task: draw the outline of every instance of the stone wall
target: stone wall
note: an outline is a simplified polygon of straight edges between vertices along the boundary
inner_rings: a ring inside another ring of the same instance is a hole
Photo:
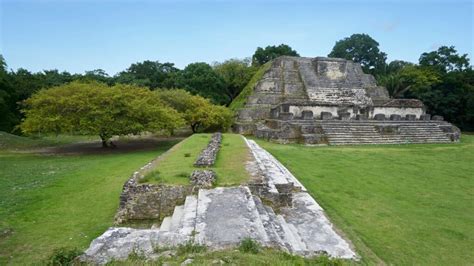
[[[120,204],[115,219],[115,224],[131,223],[143,220],[160,220],[172,214],[175,206],[183,204],[186,196],[192,194],[192,186],[170,186],[158,184],[139,184],[138,180],[140,177],[137,171],[124,185],[120,198]]]

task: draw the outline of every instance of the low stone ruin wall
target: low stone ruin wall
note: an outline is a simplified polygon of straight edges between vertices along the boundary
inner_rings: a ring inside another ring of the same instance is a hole
[[[119,209],[115,217],[115,224],[121,224],[129,222],[136,222],[155,219],[160,220],[172,214],[175,206],[179,205],[184,203],[186,196],[192,194],[192,186],[170,186],[158,184],[139,184],[138,182],[140,175],[137,171],[124,185],[120,198],[120,202]]]
[[[222,134],[218,132],[213,134],[210,141],[207,146],[200,154],[194,165],[200,167],[209,167],[213,165],[214,165],[222,140]]]
[[[143,167],[132,175],[124,185],[120,198],[120,205],[115,218],[115,224],[134,223],[149,220],[160,220],[173,213],[175,206],[183,204],[187,196],[192,194],[195,188],[207,188],[212,187],[216,179],[216,175],[214,171],[209,169],[197,170],[193,171],[189,176],[190,184],[185,186],[181,185],[143,184],[138,183],[140,179],[156,165],[155,159]],[[222,133],[215,133],[206,147],[200,154],[194,165],[200,167],[209,167],[214,165],[222,140]]]

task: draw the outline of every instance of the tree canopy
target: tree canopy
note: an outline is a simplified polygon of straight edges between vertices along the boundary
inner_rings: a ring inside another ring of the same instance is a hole
[[[237,97],[250,80],[256,71],[257,68],[250,65],[250,59],[238,60],[240,59],[230,59],[220,63],[214,64],[214,69],[217,73],[223,79],[224,83],[224,91],[226,98],[226,104],[227,106],[232,102],[235,97]]]
[[[299,56],[299,54],[288,45],[284,44],[281,44],[277,46],[268,46],[264,48],[258,47],[252,57],[252,65],[255,66],[260,66],[280,56]]]
[[[218,104],[226,104],[225,85],[223,78],[217,74],[209,64],[202,62],[188,64],[179,74],[176,81],[176,87],[185,89],[193,94],[196,94],[210,99],[213,103]]]
[[[146,60],[146,61],[134,63],[126,70],[119,73],[115,78],[115,83],[133,84],[141,86],[145,86],[152,89],[170,87],[174,87],[174,80],[175,76],[179,69],[175,68],[173,63],[165,62],[167,63],[161,63],[157,61],[152,61]]]
[[[170,107],[148,89],[129,85],[117,85],[110,87],[105,84],[96,82],[74,82],[41,90],[25,101],[23,110],[25,117],[21,124],[21,128],[24,133],[56,133],[97,135],[101,137],[103,146],[107,146],[111,137],[115,135],[138,134],[145,132],[155,132],[164,130],[170,132],[184,123],[177,111]]]
[[[470,68],[469,59],[467,54],[459,55],[456,50],[454,46],[441,46],[436,51],[426,52],[421,55],[419,61],[420,66],[428,66],[433,67],[442,72],[459,71],[465,70]]]
[[[182,117],[193,132],[203,131],[213,129],[226,131],[232,125],[233,114],[230,110],[224,107],[211,104],[209,100],[197,95],[193,95],[186,91],[181,89],[174,89],[172,90],[159,90],[155,92],[158,96],[161,99],[179,112]]]
[[[354,61],[355,62],[359,62],[366,73],[377,74],[384,71],[386,59],[386,53],[379,51],[379,43],[367,34],[353,34],[351,36],[338,41],[336,43],[332,50],[328,55],[329,57],[342,58]]]

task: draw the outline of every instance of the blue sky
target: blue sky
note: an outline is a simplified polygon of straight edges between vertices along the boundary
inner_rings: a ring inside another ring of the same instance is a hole
[[[98,1],[46,1],[0,0],[0,30],[0,51],[11,69],[22,67],[35,72],[47,69],[56,69],[77,73],[100,68],[112,75],[127,68],[131,63],[146,60],[157,60],[161,62],[174,62],[180,69],[193,62],[213,62],[233,58],[250,57],[257,47],[285,43],[297,50],[303,56],[325,56],[330,52],[335,42],[354,33],[367,33],[380,43],[380,49],[388,54],[389,61],[398,59],[416,62],[422,52],[434,50],[441,45],[454,45],[460,53],[468,53],[471,59],[473,52],[473,16],[474,8],[473,1],[266,1],[112,1],[108,0]]]

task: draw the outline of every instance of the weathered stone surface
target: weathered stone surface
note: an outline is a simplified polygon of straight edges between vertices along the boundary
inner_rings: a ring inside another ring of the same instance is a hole
[[[343,112],[339,113],[339,120],[350,120],[351,114],[347,112]]]
[[[311,111],[302,111],[302,119],[305,120],[311,120],[315,117],[313,117],[313,112]]]
[[[416,115],[412,114],[408,114],[405,116],[405,120],[410,121],[415,121],[416,119]]]
[[[432,118],[432,120],[437,121],[443,121],[444,119],[444,117],[439,115],[434,115]]]
[[[374,117],[375,120],[382,121],[386,119],[385,116],[385,114],[376,114]]]
[[[279,119],[284,120],[292,120],[294,118],[294,114],[289,112],[280,112],[279,115]]]
[[[134,252],[137,254],[144,256],[150,256],[154,251],[154,246],[153,239],[156,238],[159,232],[158,230],[136,229],[123,227],[119,228],[111,227],[103,234],[94,240],[92,242],[84,254],[79,257],[80,261],[96,264],[105,264],[113,260],[126,260],[130,254]]]
[[[120,202],[119,209],[115,217],[115,224],[121,224],[127,222],[143,220],[160,219],[171,214],[176,206],[183,203],[187,195],[192,193],[192,186],[170,186],[155,184],[139,184],[132,178],[126,182],[120,197]]]
[[[428,121],[431,120],[431,115],[429,114],[424,114],[420,116],[420,120]]]
[[[397,114],[393,114],[390,116],[390,120],[395,121],[399,121],[401,120],[401,116]]]
[[[210,141],[206,147],[200,154],[194,165],[200,167],[208,167],[214,165],[215,161],[216,160],[218,151],[219,151],[222,139],[222,134],[218,132],[213,134]]]
[[[198,187],[207,188],[212,187],[216,180],[216,173],[212,170],[194,170],[191,175],[190,178],[191,184]]]
[[[321,112],[321,120],[331,120],[332,118],[332,113],[328,112]]]

